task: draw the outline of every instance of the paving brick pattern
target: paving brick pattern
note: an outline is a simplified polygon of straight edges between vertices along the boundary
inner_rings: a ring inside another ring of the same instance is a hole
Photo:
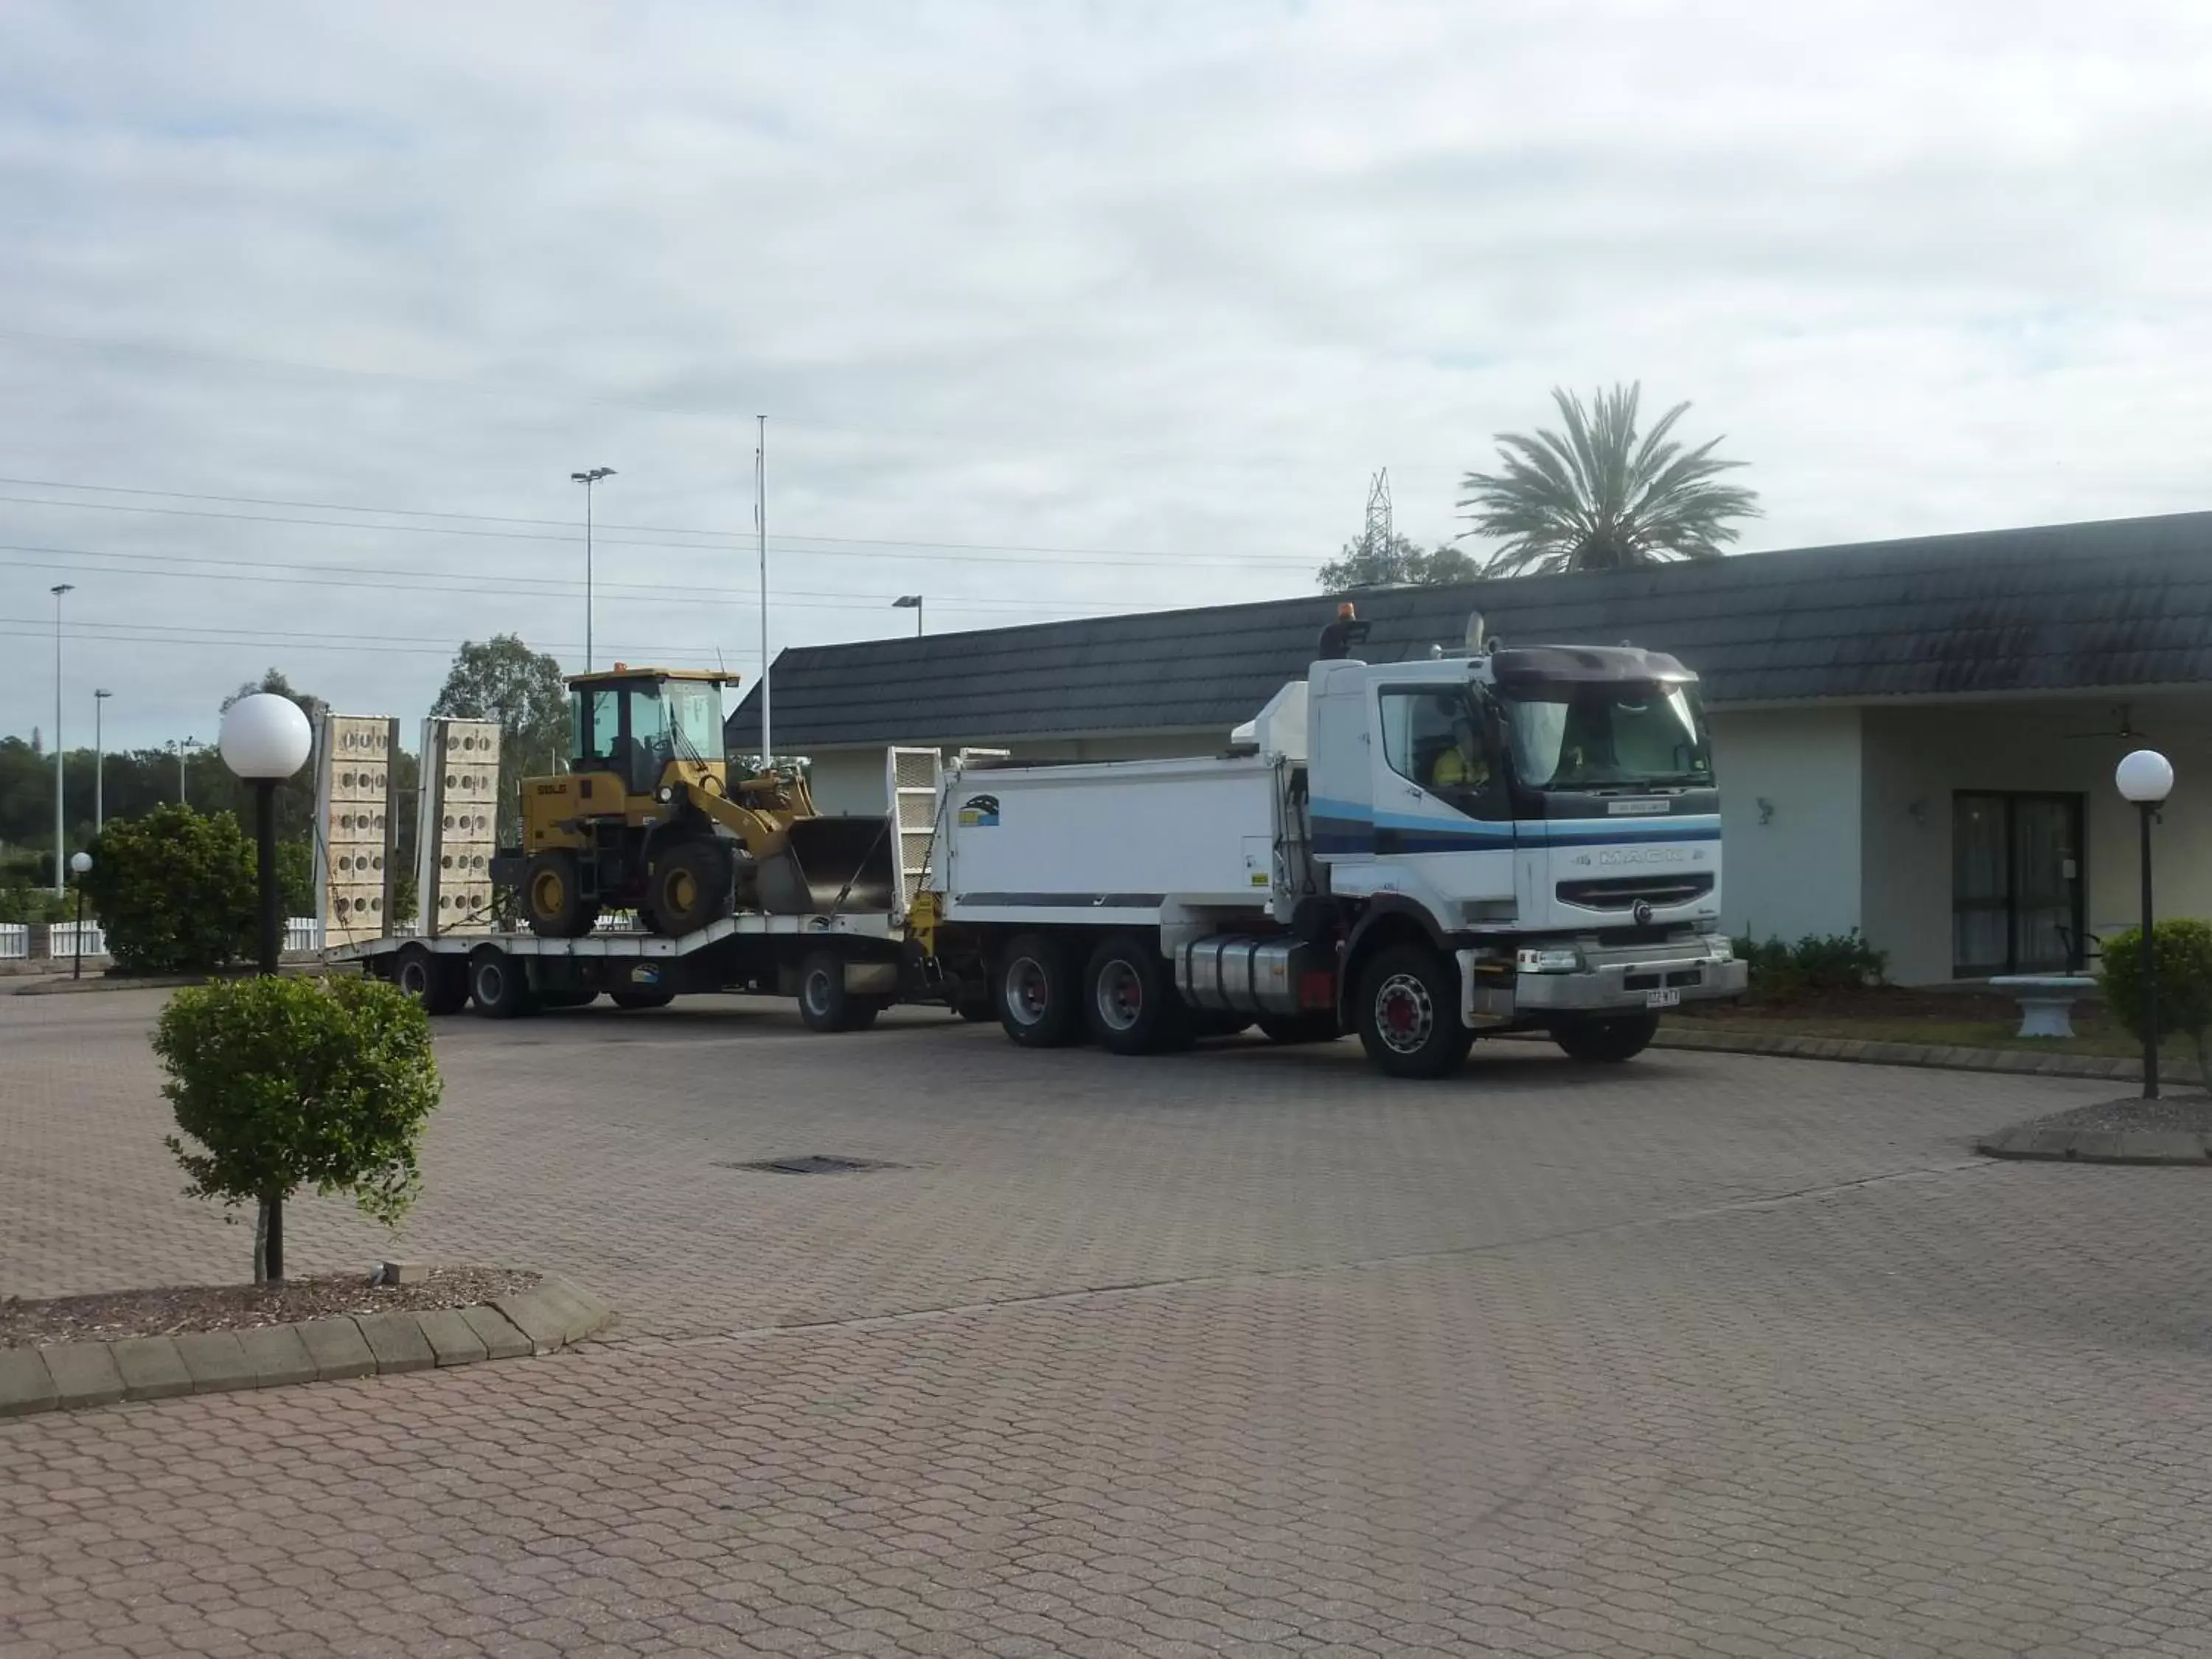
[[[1147,1063],[1009,1052],[993,1032],[904,1016],[862,1037],[813,1038],[782,1014],[739,1010],[450,1026],[440,1044],[450,1080],[409,1254],[530,1261],[607,1294],[627,1315],[618,1339],[515,1364],[122,1406],[0,1425],[0,1654],[1464,1653],[1987,1656],[2212,1652],[2212,1231],[2201,1171],[1988,1163],[1969,1151],[1976,1133],[2109,1093],[2108,1085],[1667,1052],[1619,1071],[1582,1070],[1527,1045],[1500,1045],[1452,1085],[1397,1087],[1370,1079],[1352,1052],[1293,1054],[1253,1045]],[[248,1242],[176,1194],[140,1039],[151,998],[0,999],[0,1293],[47,1293],[228,1271]],[[288,1250],[303,1267],[367,1265],[382,1235],[319,1200],[288,1213]],[[817,1151],[908,1165],[868,1175],[790,1178],[715,1165]]]

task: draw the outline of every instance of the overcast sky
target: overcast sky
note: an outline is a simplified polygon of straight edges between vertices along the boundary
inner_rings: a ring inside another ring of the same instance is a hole
[[[893,596],[924,592],[931,630],[1298,592],[1361,522],[1369,475],[1389,468],[1399,528],[1426,542],[1455,534],[1456,483],[1501,429],[1543,421],[1549,386],[1642,378],[1650,404],[1692,400],[1689,436],[1723,434],[1767,506],[1751,549],[2212,506],[2212,8],[2179,4],[422,4],[13,3],[0,27],[0,732],[52,727],[52,584],[67,580],[66,737],[88,738],[94,686],[110,687],[110,746],[212,733],[221,695],[271,663],[349,712],[420,717],[459,640],[509,629],[582,665],[581,468],[600,465],[598,655],[757,666],[752,417],[768,414],[772,636],[778,646],[910,629]]]

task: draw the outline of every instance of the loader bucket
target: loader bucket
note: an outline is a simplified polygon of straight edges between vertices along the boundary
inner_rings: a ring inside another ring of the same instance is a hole
[[[802,817],[789,824],[786,850],[761,860],[757,872],[760,908],[769,914],[794,915],[886,910],[892,905],[894,885],[890,834],[887,817]]]

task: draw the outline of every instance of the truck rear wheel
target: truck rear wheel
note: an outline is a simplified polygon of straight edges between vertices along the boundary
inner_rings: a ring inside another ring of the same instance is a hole
[[[1133,933],[1110,935],[1091,955],[1084,975],[1083,1017],[1094,1040],[1110,1052],[1121,1054],[1144,1054],[1184,1045],[1194,1033],[1193,1022],[1168,974],[1166,964],[1152,945]]]
[[[1620,1063],[1636,1056],[1650,1045],[1659,1026],[1656,1014],[1630,1014],[1609,1017],[1580,1017],[1559,1021],[1552,1027],[1553,1040],[1570,1057],[1582,1062]]]
[[[542,937],[574,938],[589,933],[596,922],[599,907],[583,900],[578,860],[571,851],[557,850],[532,854],[525,867],[520,902],[526,924],[533,933]]]
[[[709,840],[684,843],[661,854],[654,862],[647,904],[656,932],[672,937],[691,933],[729,915],[732,907],[732,865],[724,848]]]
[[[1361,975],[1354,1010],[1358,1034],[1370,1061],[1388,1076],[1432,1079],[1450,1074],[1464,1061],[1474,1036],[1460,1021],[1457,969],[1449,957],[1425,945],[1409,943],[1385,947],[1370,958]]]
[[[1066,948],[1048,936],[1030,933],[1017,936],[1003,951],[994,981],[998,1015],[1007,1036],[1019,1045],[1036,1048],[1060,1047],[1075,1040],[1082,1026],[1081,993]]]
[[[445,1016],[457,1012],[468,1001],[468,981],[465,966],[459,962],[441,957],[419,945],[403,947],[398,954],[393,974],[393,982],[404,993],[417,1000],[430,1016]]]
[[[880,998],[854,994],[845,985],[845,961],[833,951],[823,950],[811,953],[802,963],[798,1001],[803,1021],[813,1030],[839,1032],[864,1030],[872,1025],[884,1005]]]
[[[470,992],[477,1013],[490,1018],[514,1018],[536,1012],[538,1005],[522,964],[495,947],[478,950],[471,958],[468,966]]]

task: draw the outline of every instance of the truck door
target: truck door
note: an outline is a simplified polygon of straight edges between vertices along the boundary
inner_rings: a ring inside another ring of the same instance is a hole
[[[1510,915],[1515,895],[1513,817],[1502,756],[1476,693],[1463,681],[1427,684],[1383,684],[1376,688],[1373,790],[1376,855],[1398,866],[1398,879],[1389,884],[1424,900],[1437,920],[1453,929],[1469,925],[1486,904],[1500,920]]]

